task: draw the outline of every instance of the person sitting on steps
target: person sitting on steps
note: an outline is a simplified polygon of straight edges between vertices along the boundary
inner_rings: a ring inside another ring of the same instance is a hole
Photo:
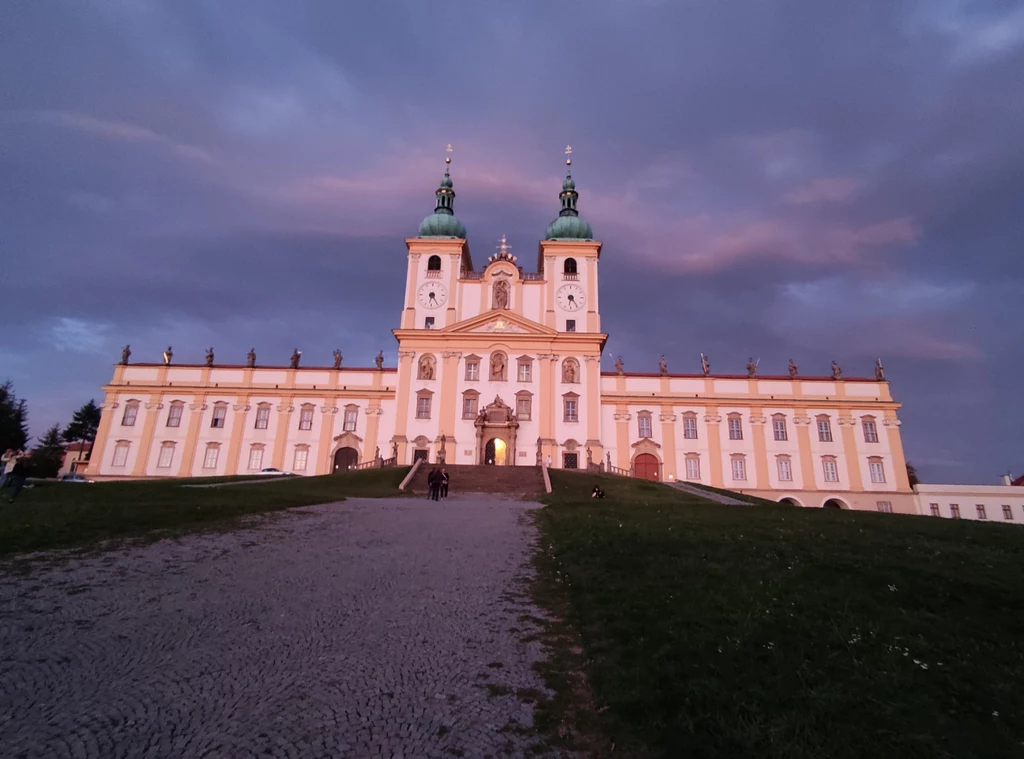
[[[605,492],[597,485],[595,485],[591,495],[592,498],[603,499],[605,496]]]

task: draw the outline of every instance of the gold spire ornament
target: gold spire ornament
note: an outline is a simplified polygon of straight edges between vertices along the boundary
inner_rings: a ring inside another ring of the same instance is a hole
[[[567,145],[564,151],[566,158],[566,165],[571,167],[572,159],[571,161],[572,150],[571,145]]]
[[[453,151],[453,147],[450,143],[446,146],[445,150],[447,154],[445,158],[446,168],[450,167],[451,161],[451,154]]]

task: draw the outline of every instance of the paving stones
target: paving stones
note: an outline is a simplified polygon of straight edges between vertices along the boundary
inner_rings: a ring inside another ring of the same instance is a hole
[[[514,591],[524,576],[533,534],[524,513],[537,505],[473,495],[438,503],[421,500],[349,500],[342,504],[298,509],[230,533],[199,535],[33,567],[27,574],[0,567],[0,757],[386,757],[516,757],[529,755],[538,738],[519,727],[532,725],[533,705],[519,695],[544,686],[531,666],[542,654],[527,617],[540,614]]]

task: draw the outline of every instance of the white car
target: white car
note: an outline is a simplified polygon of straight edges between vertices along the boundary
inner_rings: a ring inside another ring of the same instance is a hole
[[[275,468],[264,468],[258,472],[253,473],[260,476],[285,476],[289,474],[287,473]]]

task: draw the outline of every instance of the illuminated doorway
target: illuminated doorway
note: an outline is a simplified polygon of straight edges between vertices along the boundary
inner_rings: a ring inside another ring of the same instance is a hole
[[[485,449],[485,464],[491,465],[502,466],[506,465],[506,453],[507,449],[505,441],[500,438],[493,438],[487,442]]]

